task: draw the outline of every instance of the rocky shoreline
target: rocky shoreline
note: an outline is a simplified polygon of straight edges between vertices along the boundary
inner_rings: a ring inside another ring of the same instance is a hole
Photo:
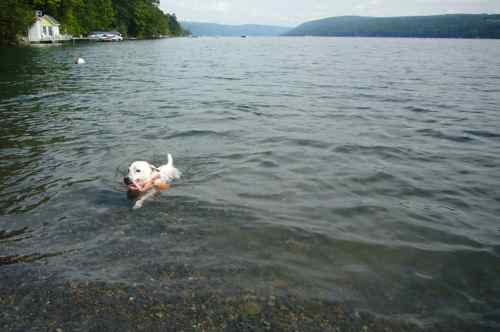
[[[26,284],[14,289],[0,288],[0,330],[5,331],[197,331],[380,331],[423,331],[414,324],[377,318],[371,314],[360,312],[339,303],[328,303],[312,300],[305,301],[291,296],[264,295],[248,290],[226,293],[195,288],[178,290],[156,289],[144,286],[132,286],[99,282],[67,282],[55,285],[49,280],[32,284]]]

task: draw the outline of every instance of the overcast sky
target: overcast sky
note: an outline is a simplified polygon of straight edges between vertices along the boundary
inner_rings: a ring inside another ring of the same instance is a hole
[[[294,26],[309,20],[343,15],[382,16],[397,16],[443,14],[448,13],[500,13],[500,0],[353,0],[349,1],[337,0],[161,0],[161,8],[170,13],[176,13],[180,21],[187,21],[210,22],[226,24],[244,24],[249,23]]]

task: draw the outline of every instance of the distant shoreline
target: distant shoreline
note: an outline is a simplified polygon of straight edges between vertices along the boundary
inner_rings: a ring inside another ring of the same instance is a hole
[[[449,38],[472,39],[500,39],[500,14],[451,14],[447,15],[392,17],[379,17],[345,16],[327,18],[304,23],[283,34],[287,36],[318,36],[341,37],[383,37],[406,38]]]
[[[319,35],[315,36],[307,35],[302,36],[302,35],[284,35],[276,37],[291,38],[364,38],[375,39],[379,38],[388,39],[415,39],[422,40],[426,39],[445,40],[500,40],[500,38],[476,37],[433,37],[399,36],[356,36],[344,35],[340,36],[332,35]]]

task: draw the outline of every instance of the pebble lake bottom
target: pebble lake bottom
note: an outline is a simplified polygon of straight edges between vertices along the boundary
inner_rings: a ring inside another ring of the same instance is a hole
[[[0,50],[0,331],[499,331],[500,323],[500,40],[379,39],[375,38],[192,38]],[[133,211],[122,181],[130,161],[143,159],[158,164],[164,163],[169,152],[184,176],[170,189],[145,202],[143,209]],[[72,64],[78,55],[86,60],[85,66]]]

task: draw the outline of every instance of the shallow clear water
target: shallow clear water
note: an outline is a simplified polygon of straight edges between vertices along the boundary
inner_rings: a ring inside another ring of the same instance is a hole
[[[212,289],[276,289],[285,294],[343,302],[379,314],[427,323],[456,318],[494,329],[500,325],[500,41],[485,40],[379,39],[349,38],[199,38],[0,50],[0,230],[23,230],[17,240],[0,242],[0,256],[31,255],[45,259],[21,266],[17,264],[0,267],[1,283],[14,285],[19,282],[17,270],[32,267],[40,276],[58,281],[85,280],[178,287],[196,279]],[[184,175],[174,188],[147,201],[141,210],[133,211],[121,180],[130,162],[143,159],[162,164],[169,152]],[[86,65],[71,64],[76,55],[85,58]]]

